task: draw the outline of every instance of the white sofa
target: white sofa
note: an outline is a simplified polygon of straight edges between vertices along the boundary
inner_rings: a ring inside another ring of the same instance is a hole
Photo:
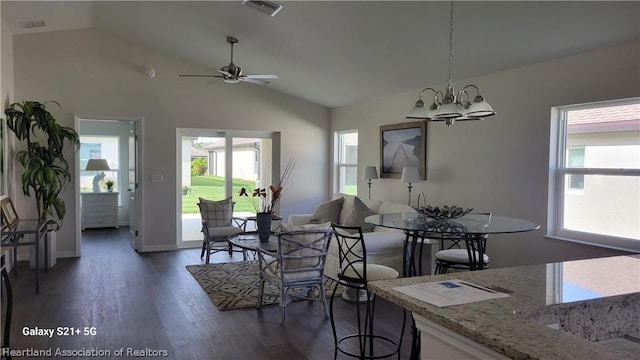
[[[405,238],[405,233],[400,230],[392,229],[376,226],[369,232],[363,232],[364,239],[367,252],[367,261],[376,264],[388,266],[397,270],[401,275],[403,272],[403,249]],[[414,212],[414,209],[406,205],[371,199],[360,199],[373,213],[379,213]],[[335,279],[339,269],[338,259],[337,242],[335,239],[331,243],[325,266],[325,275]],[[351,214],[354,208],[354,201],[355,196],[337,193],[333,196],[332,201],[341,197],[344,199],[340,210],[338,221],[339,224],[344,224]],[[312,214],[291,214],[288,219],[288,226],[302,226],[308,224],[312,218]]]

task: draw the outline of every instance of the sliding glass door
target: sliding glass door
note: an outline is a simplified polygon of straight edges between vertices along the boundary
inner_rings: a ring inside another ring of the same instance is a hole
[[[279,166],[279,156],[274,156],[273,133],[258,132],[218,131],[202,129],[178,129],[177,137],[178,163],[177,203],[178,207],[178,247],[196,247],[201,246],[202,237],[200,216],[197,204],[200,197],[210,200],[223,200],[232,196],[234,203],[234,216],[247,216],[255,214],[259,199],[250,196],[256,187],[267,187],[271,182],[271,177],[274,172],[273,165]],[[249,197],[239,196],[241,187],[248,189]]]

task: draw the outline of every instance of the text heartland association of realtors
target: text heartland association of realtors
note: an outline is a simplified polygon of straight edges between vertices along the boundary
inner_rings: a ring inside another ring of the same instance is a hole
[[[1,355],[4,357],[45,357],[49,358],[54,357],[113,357],[141,357],[145,358],[162,357],[168,357],[168,350],[162,350],[146,348],[145,349],[123,348],[112,350],[94,348],[70,349],[66,349],[56,348],[55,350],[51,348],[47,349],[36,349],[32,348],[22,349],[16,349],[2,348]]]

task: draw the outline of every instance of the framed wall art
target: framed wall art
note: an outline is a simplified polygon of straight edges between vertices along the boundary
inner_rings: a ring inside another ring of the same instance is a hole
[[[18,222],[18,217],[16,211],[10,198],[6,197],[7,198],[2,199],[0,203],[0,207],[2,218],[2,228],[13,225],[17,220]]]
[[[400,178],[404,167],[417,167],[422,180],[426,180],[426,122],[418,121],[405,123],[389,125],[384,125],[380,127],[380,174],[381,178]]]

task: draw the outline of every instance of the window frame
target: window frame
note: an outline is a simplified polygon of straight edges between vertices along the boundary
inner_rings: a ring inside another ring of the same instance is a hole
[[[577,110],[604,107],[636,104],[640,102],[640,98],[622,99],[556,107],[551,109],[551,115],[549,157],[550,161],[549,174],[547,233],[548,238],[580,243],[596,246],[633,252],[640,253],[640,240],[566,229],[563,228],[564,222],[564,201],[566,193],[580,192],[584,189],[572,189],[565,180],[571,175],[584,175],[627,176],[640,177],[640,169],[616,168],[603,168],[569,167],[568,163],[567,148],[567,112]]]

